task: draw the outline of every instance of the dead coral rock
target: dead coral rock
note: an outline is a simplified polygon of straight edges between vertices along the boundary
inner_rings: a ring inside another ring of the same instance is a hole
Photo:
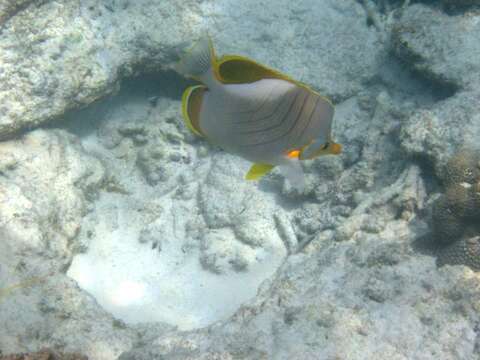
[[[421,109],[415,112],[403,122],[400,132],[401,146],[408,156],[425,162],[434,169],[435,173],[446,186],[457,181],[463,179],[456,170],[458,166],[462,169],[461,162],[452,160],[451,156],[463,148],[471,150],[473,146],[477,147],[480,136],[480,122],[477,117],[480,112],[480,92],[463,92],[436,103],[435,107],[429,110]],[[445,166],[450,159],[452,163],[449,167]],[[471,180],[474,176],[468,176],[467,180]]]
[[[475,89],[479,81],[479,71],[478,53],[480,49],[478,38],[480,31],[479,15],[475,13],[470,14],[461,19],[454,16],[450,16],[440,9],[426,4],[415,3],[404,9],[394,25],[392,33],[392,48],[395,55],[423,77],[441,85],[447,92],[459,89]]]
[[[20,11],[25,8],[31,3],[37,3],[40,1],[36,0],[5,0],[0,3],[0,26],[6,22],[9,18],[13,16]]]
[[[437,260],[437,266],[452,265],[465,265],[477,271],[480,270],[480,235],[468,238],[464,238],[441,250]]]
[[[0,360],[89,360],[86,356],[76,353],[65,353],[57,352],[53,350],[49,349],[43,349],[34,353],[30,353],[14,354],[10,355],[0,356]]]
[[[446,9],[450,10],[459,9],[463,9],[468,8],[474,6],[480,6],[480,0],[443,0],[443,5],[444,5]]]

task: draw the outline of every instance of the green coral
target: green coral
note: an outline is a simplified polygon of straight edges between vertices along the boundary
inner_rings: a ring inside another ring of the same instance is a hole
[[[432,220],[435,239],[438,242],[442,244],[448,244],[456,240],[462,236],[463,232],[463,228],[461,220],[459,219],[457,215],[449,205],[449,201],[442,195],[435,203],[433,209],[433,215]]]
[[[443,176],[445,184],[449,186],[453,184],[462,184],[460,183],[474,184],[476,180],[480,178],[479,160],[478,151],[470,151],[466,149],[462,149],[450,158],[445,168]]]
[[[473,187],[465,183],[457,184],[453,184],[447,188],[445,194],[445,198],[446,206],[460,219],[467,219],[472,218],[477,210],[477,203],[473,191]]]
[[[475,206],[475,209],[472,214],[473,218],[480,222],[480,181],[478,182],[472,186],[472,195]]]
[[[446,186],[445,193],[440,196],[433,205],[432,216],[433,240],[439,247],[438,265],[453,264],[461,264],[469,266],[475,270],[480,270],[480,165],[480,153],[475,150],[462,149],[450,158],[445,167],[443,174],[443,181]]]
[[[437,266],[452,265],[465,265],[477,271],[480,270],[480,236],[473,237],[465,237],[441,250],[437,259]]]

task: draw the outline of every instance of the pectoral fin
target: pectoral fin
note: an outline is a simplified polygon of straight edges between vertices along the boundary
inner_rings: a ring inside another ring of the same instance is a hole
[[[190,130],[197,135],[203,136],[202,132],[199,126],[199,116],[203,100],[203,95],[207,88],[202,85],[188,87],[184,92],[182,98],[182,112],[185,123]]]
[[[275,165],[255,163],[257,164],[253,164],[248,172],[245,177],[248,180],[257,180],[261,178],[266,174],[271,171],[274,167],[274,166]]]

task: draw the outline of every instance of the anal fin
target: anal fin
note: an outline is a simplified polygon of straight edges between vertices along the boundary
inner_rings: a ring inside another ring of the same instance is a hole
[[[261,178],[266,174],[271,171],[274,167],[274,165],[266,164],[257,163],[253,164],[248,172],[245,177],[248,180],[257,180]]]

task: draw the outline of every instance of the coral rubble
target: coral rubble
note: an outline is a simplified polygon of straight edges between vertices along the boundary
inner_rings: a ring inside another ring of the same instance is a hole
[[[0,355],[0,360],[89,360],[86,356],[80,354],[74,353],[65,353],[59,352],[49,349],[43,349],[39,351],[32,353],[23,353],[19,354],[3,355],[5,356]]]

